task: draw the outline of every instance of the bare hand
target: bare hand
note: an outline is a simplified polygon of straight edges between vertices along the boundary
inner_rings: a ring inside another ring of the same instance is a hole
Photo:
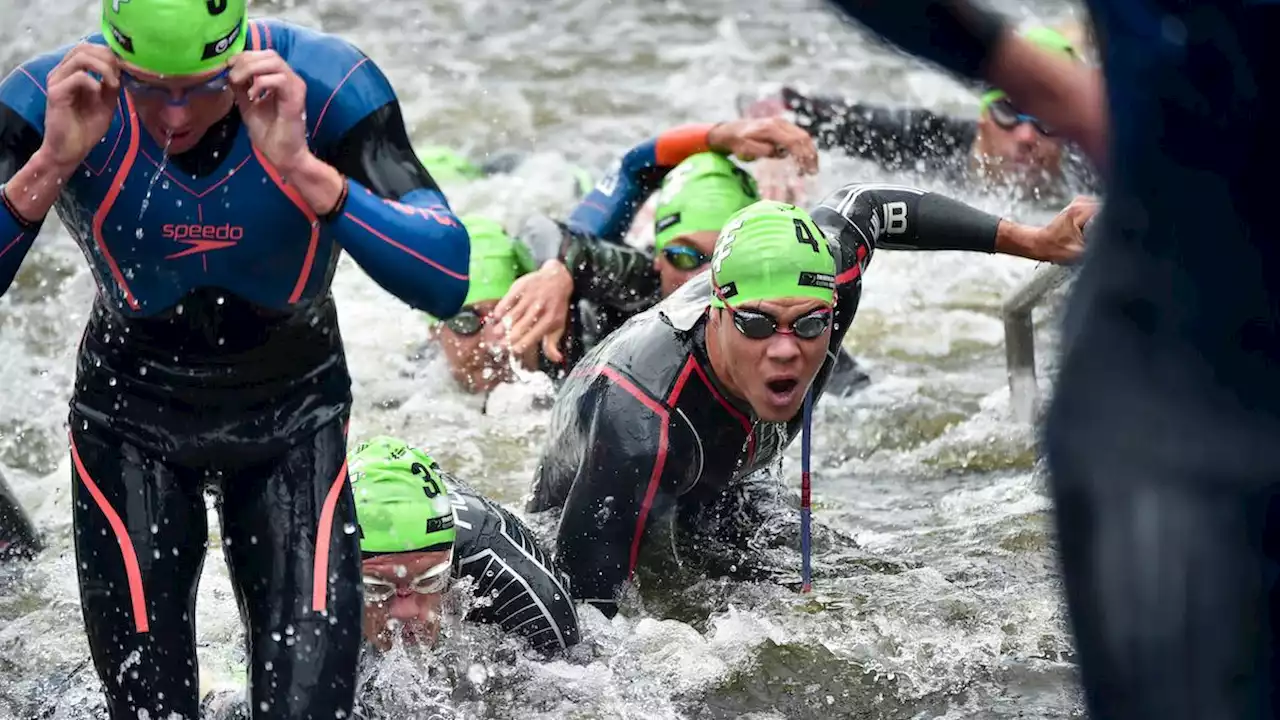
[[[236,100],[253,145],[264,154],[271,163],[283,173],[301,166],[303,161],[310,153],[307,143],[305,113],[306,83],[274,50],[260,51],[244,51],[232,57],[228,63],[230,70],[229,80],[234,90]]]
[[[47,75],[47,93],[44,137],[41,149],[57,167],[73,168],[82,162],[105,135],[110,126],[119,101],[120,81],[119,60],[109,48],[82,42],[71,49]],[[96,74],[102,79],[95,79],[90,73]]]
[[[762,197],[769,200],[774,200],[796,205],[804,205],[807,201],[807,187],[798,167],[792,159],[782,159],[766,158],[756,162],[752,169]]]
[[[512,352],[520,355],[540,341],[544,355],[553,363],[562,363],[564,358],[559,345],[566,331],[569,303],[573,289],[573,280],[566,267],[558,261],[550,261],[537,271],[524,275],[515,282],[495,309],[495,319],[501,320],[507,327],[506,341]]]
[[[715,150],[731,153],[742,160],[749,161],[759,158],[793,158],[802,173],[813,174],[818,171],[818,156],[816,146],[807,132],[779,116],[760,119],[738,119],[717,124],[708,134],[708,144]]]
[[[1078,196],[1046,226],[1037,230],[1029,257],[1039,260],[1062,264],[1076,261],[1084,250],[1084,242],[1083,229],[1087,221],[1095,215],[1100,206],[1097,198]]]

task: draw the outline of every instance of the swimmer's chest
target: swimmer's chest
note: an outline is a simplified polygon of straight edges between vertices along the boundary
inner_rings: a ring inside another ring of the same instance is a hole
[[[109,271],[100,274],[122,284],[143,303],[164,304],[197,287],[221,287],[268,307],[285,307],[315,293],[325,274],[334,248],[303,199],[252,146],[242,126],[215,171],[197,177],[166,161],[160,149],[143,130],[118,121],[68,184],[68,193],[81,214],[78,233],[89,255]]]

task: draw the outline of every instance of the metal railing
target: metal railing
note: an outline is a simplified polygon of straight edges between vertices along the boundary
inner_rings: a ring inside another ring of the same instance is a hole
[[[1073,267],[1052,265],[1038,270],[1029,279],[1006,298],[1002,306],[1002,315],[1004,323],[1007,367],[1010,391],[1010,402],[1014,418],[1020,422],[1030,424],[1035,422],[1039,407],[1032,314],[1033,309],[1050,293],[1062,285],[1073,273]]]

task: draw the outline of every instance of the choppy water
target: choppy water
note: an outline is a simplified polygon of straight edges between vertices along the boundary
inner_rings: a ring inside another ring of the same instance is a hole
[[[393,661],[374,682],[418,717],[633,718],[1063,718],[1080,713],[1032,434],[1012,421],[1007,407],[999,300],[1035,267],[1024,260],[953,253],[913,254],[882,252],[867,275],[863,309],[847,341],[875,380],[852,400],[824,400],[815,415],[815,518],[854,536],[873,560],[821,555],[814,595],[802,598],[784,587],[705,580],[675,597],[646,598],[638,616],[610,621],[584,608],[585,643],[566,659],[544,664],[524,657],[487,628],[455,627],[435,657]],[[871,101],[929,105],[961,113],[977,111],[971,92],[925,67],[894,55],[809,2],[547,0],[537,3],[424,0],[257,2],[252,12],[281,15],[348,36],[380,63],[401,95],[413,138],[481,154],[514,148],[535,153],[516,175],[447,190],[456,209],[489,212],[513,224],[533,210],[565,211],[572,201],[567,169],[572,162],[598,171],[622,149],[670,124],[727,117],[737,93],[771,82],[845,91]],[[33,565],[0,572],[0,718],[89,718],[99,700],[80,621],[72,547],[65,423],[75,347],[94,291],[83,258],[52,220],[0,307],[0,464],[52,544]],[[420,441],[451,469],[504,503],[520,507],[547,415],[530,401],[549,387],[540,377],[496,393],[483,416],[479,400],[455,392],[438,363],[415,359],[426,325],[344,260],[335,285],[355,386],[354,435],[394,432]],[[238,617],[214,534],[202,582],[197,631],[205,686],[233,686],[240,678]],[[57,0],[45,3],[0,3],[0,70],[91,29],[96,3]],[[818,190],[853,179],[917,180],[859,162],[826,158]],[[926,180],[924,184],[1016,218],[1044,220],[1046,212],[999,197],[968,195]],[[1055,22],[1068,16],[1071,7],[1048,2],[1010,11]],[[1040,318],[1040,363],[1052,354],[1051,317]],[[789,453],[781,474],[798,484],[798,446]]]

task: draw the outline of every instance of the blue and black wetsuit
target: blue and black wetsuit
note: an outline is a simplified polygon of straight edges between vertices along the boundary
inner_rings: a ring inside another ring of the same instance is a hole
[[[197,685],[193,602],[208,537],[202,488],[211,483],[221,492],[222,534],[234,586],[249,633],[251,701],[257,718],[331,718],[350,713],[360,632],[361,598],[358,540],[341,529],[355,520],[345,463],[350,385],[330,285],[342,249],[380,285],[410,305],[441,317],[456,312],[466,292],[470,241],[410,146],[394,91],[376,65],[346,41],[276,20],[250,21],[250,49],[275,49],[307,83],[307,132],[312,151],[350,179],[349,195],[339,216],[322,220],[254,147],[235,109],[210,129],[195,149],[168,159],[139,122],[132,98],[122,90],[112,128],[66,184],[55,208],[92,268],[99,288],[79,350],[70,419],[75,538],[83,611],[92,653],[113,718],[195,716]],[[44,79],[66,48],[18,66],[0,85],[0,179],[10,178],[40,146],[45,110]],[[5,208],[0,217],[0,290],[6,289],[39,231]]]
[[[583,355],[631,317],[657,304],[661,299],[661,283],[652,252],[631,247],[623,241],[639,209],[661,185],[668,172],[690,156],[708,150],[705,140],[709,125],[691,125],[675,128],[636,146],[623,155],[573,211],[566,222],[558,222],[544,216],[533,216],[517,236],[528,248],[538,266],[550,259],[560,259],[574,279],[574,295],[571,302],[570,332],[566,333],[564,364],[555,367],[543,358],[542,369],[560,380],[576,365]],[[838,362],[829,389],[840,394],[865,384],[869,379],[845,348],[837,349]]]
[[[723,497],[740,489],[748,474],[775,463],[800,429],[800,416],[786,423],[760,422],[746,403],[730,394],[716,376],[707,355],[704,333],[710,298],[709,274],[702,274],[604,340],[575,369],[556,398],[546,447],[534,480],[528,511],[537,513],[562,507],[555,560],[568,572],[576,596],[613,615],[618,591],[637,569],[643,548],[714,527],[725,536],[749,536],[753,528],[763,527],[771,509],[746,493],[748,504],[734,529],[714,520],[724,510]],[[828,196],[812,214],[828,239],[838,263],[836,313],[827,358],[814,380],[813,393],[824,393],[837,360],[836,353],[855,315],[861,295],[861,278],[876,248],[994,251],[998,218],[939,195],[899,186],[852,184]]]

